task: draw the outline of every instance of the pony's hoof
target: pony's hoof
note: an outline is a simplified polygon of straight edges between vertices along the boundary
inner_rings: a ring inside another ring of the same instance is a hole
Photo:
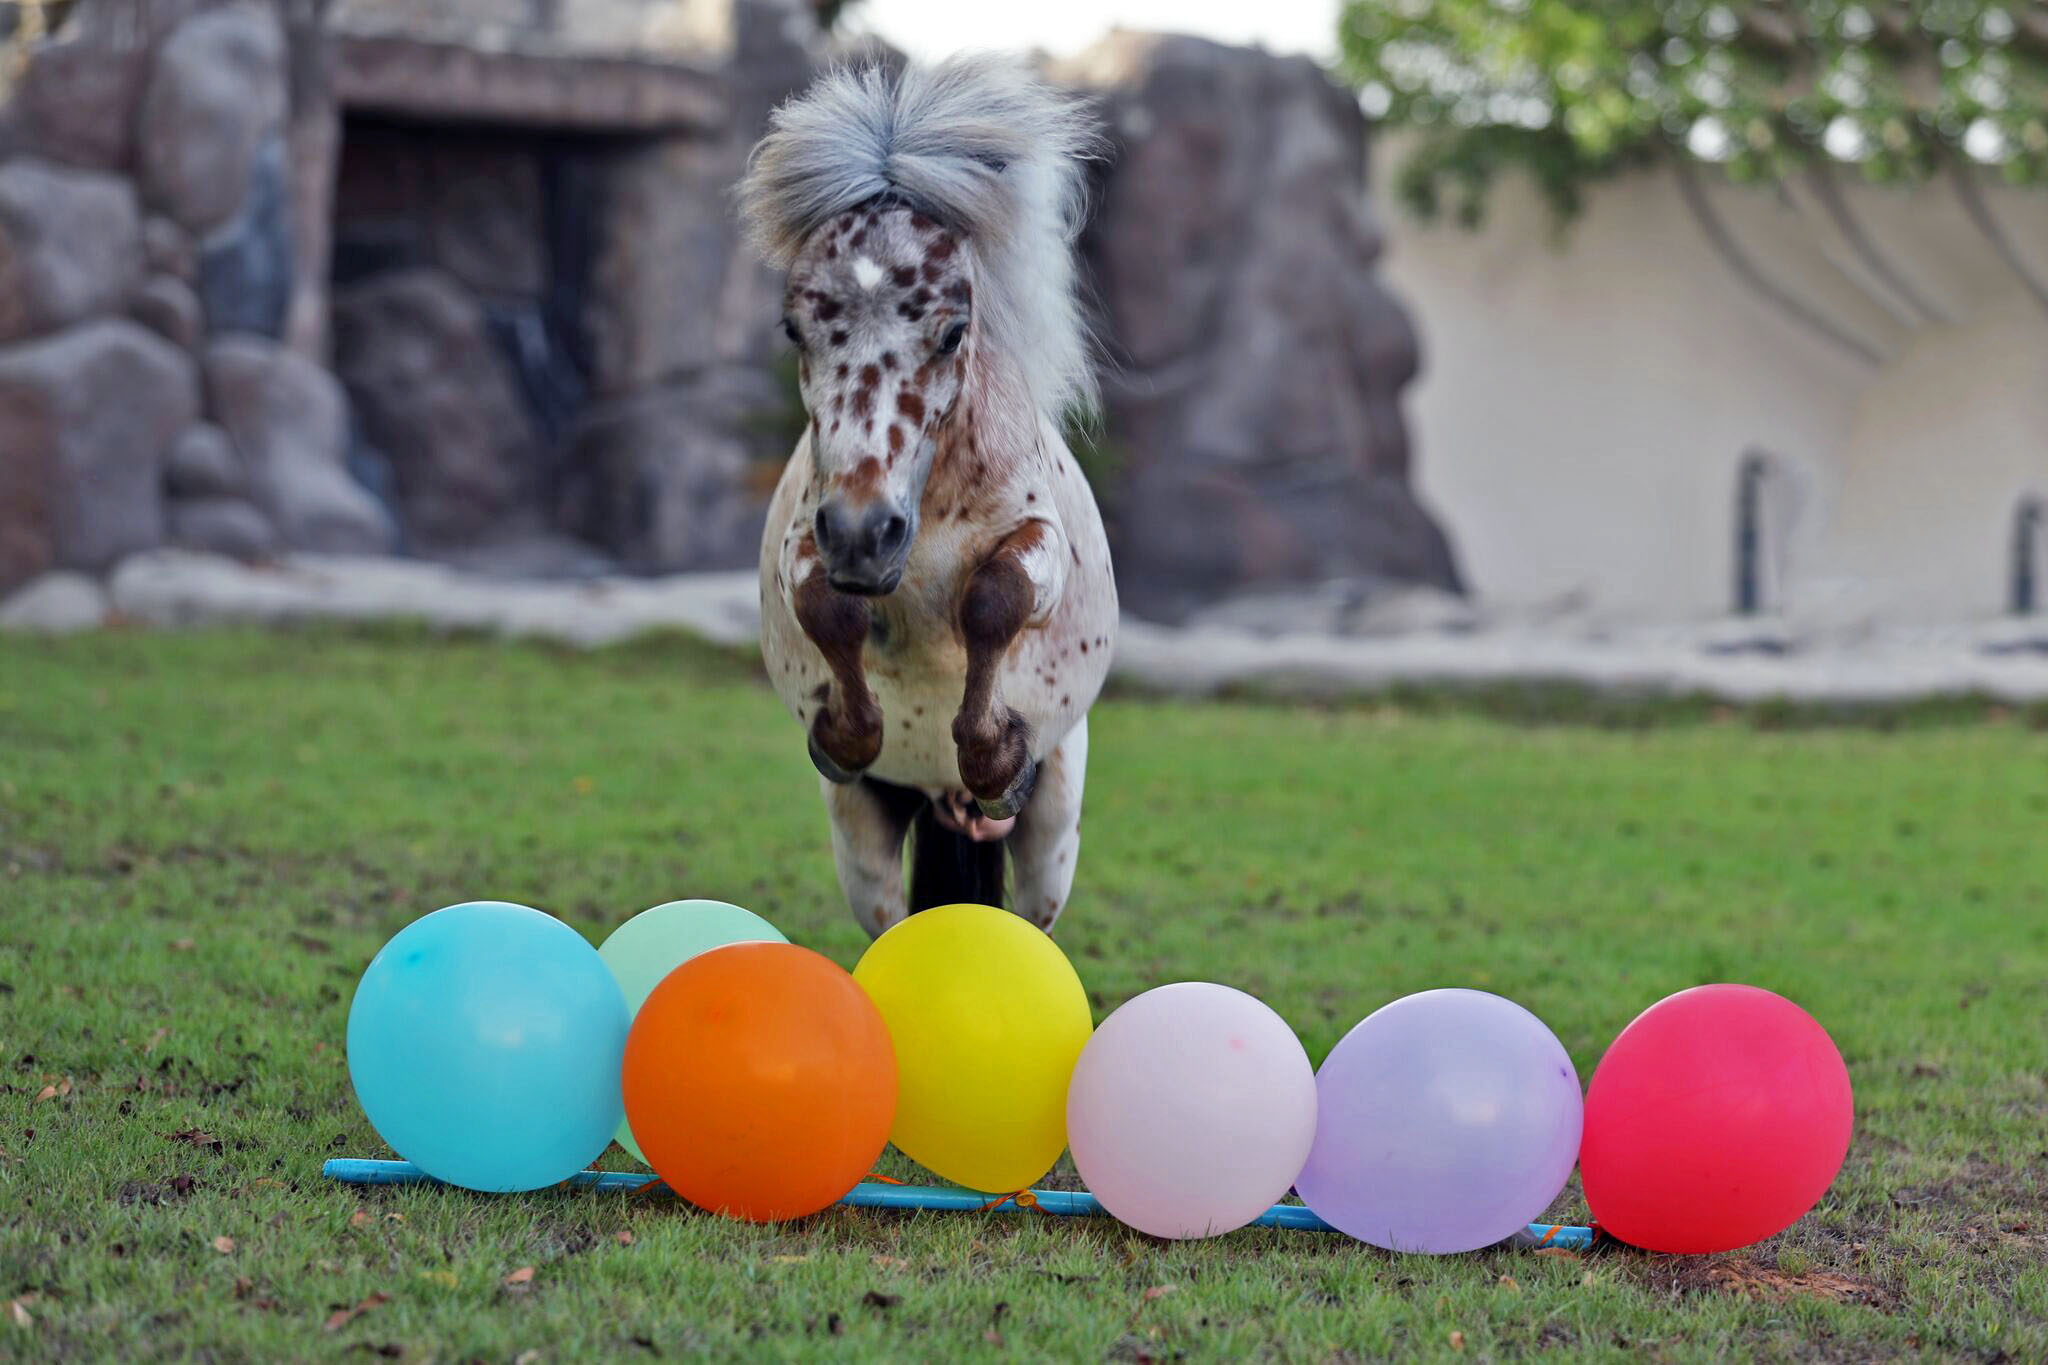
[[[847,785],[857,780],[861,774],[860,770],[846,768],[835,761],[826,753],[814,733],[809,736],[808,749],[810,758],[818,772],[827,780],[837,785]]]
[[[1011,820],[1022,813],[1035,789],[1038,772],[1037,762],[1027,760],[1010,786],[1001,797],[993,800],[977,799],[976,803],[985,818],[996,821]]]

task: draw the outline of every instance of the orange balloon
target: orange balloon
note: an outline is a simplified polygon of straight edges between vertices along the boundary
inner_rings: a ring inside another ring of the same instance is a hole
[[[811,950],[783,943],[745,942],[714,948],[681,964],[655,987],[634,1019],[624,1051],[623,1086],[627,1120],[650,1165],[669,1187],[696,1206],[746,1220],[764,1222],[806,1216],[837,1202],[869,1172],[888,1140],[897,1103],[897,1066],[889,1033],[879,1011],[844,969]]]

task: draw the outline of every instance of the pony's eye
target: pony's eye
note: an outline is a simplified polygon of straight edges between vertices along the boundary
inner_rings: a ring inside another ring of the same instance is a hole
[[[967,331],[967,323],[959,322],[950,327],[943,335],[938,346],[938,354],[942,356],[951,354],[958,350],[963,341]]]
[[[784,317],[781,322],[782,330],[791,343],[801,349],[803,343],[803,339],[791,318]]]

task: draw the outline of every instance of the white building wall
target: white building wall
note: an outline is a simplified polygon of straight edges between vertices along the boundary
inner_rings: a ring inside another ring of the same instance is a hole
[[[1951,321],[1927,322],[1872,280],[1808,196],[1714,186],[1711,199],[1764,270],[1824,308],[1881,357],[1862,361],[1800,328],[1745,287],[1711,246],[1666,169],[1593,187],[1583,216],[1561,230],[1527,183],[1499,186],[1480,231],[1417,223],[1385,196],[1388,279],[1415,313],[1425,364],[1409,404],[1423,495],[1445,520],[1480,598],[1513,608],[1573,601],[1619,615],[1686,618],[1726,611],[1732,599],[1736,465],[1745,450],[1761,446],[1806,472],[1808,487],[1784,568],[1790,608],[1871,618],[1961,620],[1993,615],[2004,606],[2012,507],[2025,489],[2048,487],[2048,314],[2025,294],[1942,186],[1906,194],[1857,189],[1848,195],[1856,217],[1915,291]],[[2048,276],[2048,196],[1994,195],[1998,218]],[[1378,150],[1385,184],[1400,148]]]

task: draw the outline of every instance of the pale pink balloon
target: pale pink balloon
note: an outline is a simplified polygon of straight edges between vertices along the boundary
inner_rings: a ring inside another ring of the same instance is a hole
[[[1072,1076],[1068,1105],[1069,1142],[1080,1176],[1109,1213],[1133,1228],[1163,1238],[1194,1238],[1222,1234],[1251,1222],[1286,1194],[1307,1158],[1316,1131],[1317,1093],[1313,1068],[1290,1026],[1273,1010],[1247,993],[1213,983],[1177,983],[1142,993],[1112,1013],[1087,1042]]]

